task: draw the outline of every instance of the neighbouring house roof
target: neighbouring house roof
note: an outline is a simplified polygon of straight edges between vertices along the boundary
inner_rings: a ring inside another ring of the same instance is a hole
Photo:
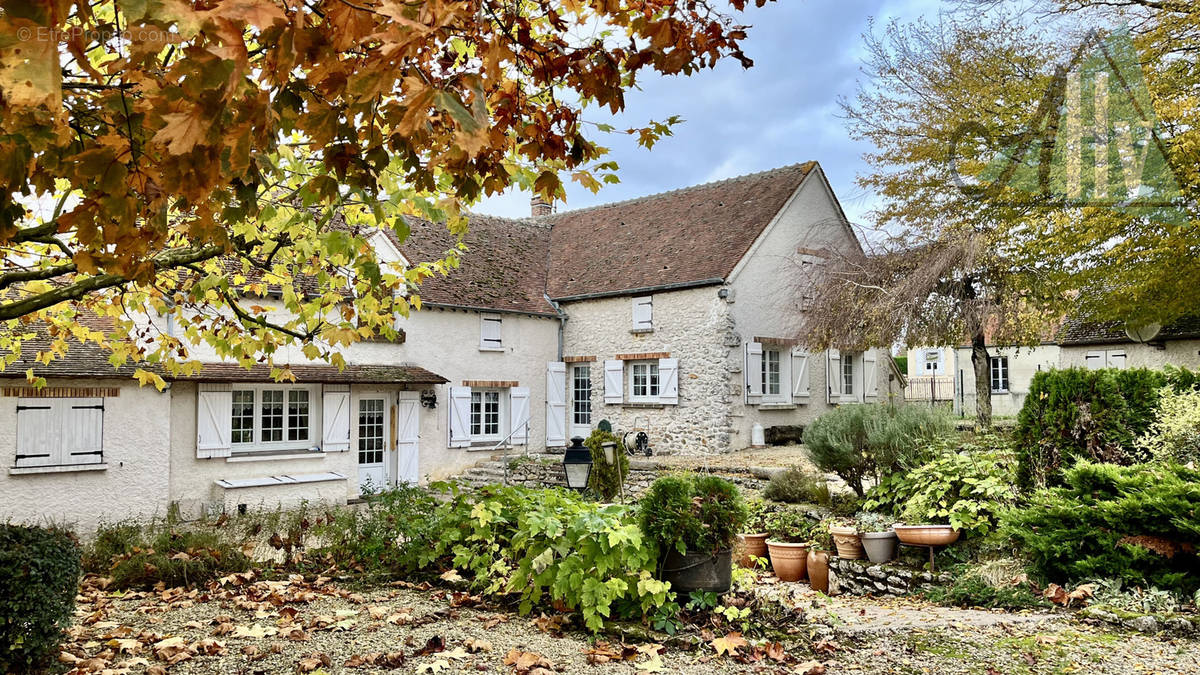
[[[419,294],[424,303],[555,316],[554,310],[544,298],[550,242],[550,228],[541,223],[473,214],[469,216],[469,229],[463,240],[468,249],[462,256],[461,266],[446,276],[434,276],[421,283]],[[409,262],[415,263],[440,259],[457,241],[445,225],[414,217],[406,217],[411,233],[402,244],[391,230],[385,230]]]
[[[1059,333],[1058,342],[1062,345],[1117,344],[1131,344],[1135,343],[1125,334],[1125,323],[1121,321],[1109,321],[1099,322],[1076,319],[1068,319]],[[1181,319],[1163,327],[1155,341],[1200,338],[1200,316]]]
[[[694,283],[726,278],[809,173],[818,165],[808,162],[626,201],[544,216],[538,220],[551,225],[548,288],[550,297],[560,298]]]
[[[52,340],[43,330],[22,345],[22,356],[0,372],[0,378],[25,378],[27,369],[33,368],[37,376],[47,378],[127,379],[132,377],[138,368],[156,373],[168,380],[206,382],[271,382],[269,367],[263,363],[247,369],[235,363],[206,363],[198,374],[187,376],[174,376],[168,373],[158,364],[128,362],[116,368],[108,361],[110,353],[94,343],[81,343],[69,337],[67,353],[48,364],[36,363],[37,352],[49,350]],[[330,364],[300,364],[287,366],[300,383],[414,384],[441,384],[449,380],[424,368],[413,365],[371,365],[349,364],[342,370]],[[281,368],[287,364],[275,364]]]

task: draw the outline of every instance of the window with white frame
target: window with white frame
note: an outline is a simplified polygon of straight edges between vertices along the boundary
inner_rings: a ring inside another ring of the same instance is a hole
[[[657,401],[660,391],[659,363],[654,361],[632,363],[629,369],[630,389],[630,402],[650,402]]]
[[[260,385],[236,385],[232,391],[231,424],[231,442],[236,450],[245,451],[293,446],[306,447],[313,436],[311,406],[315,395],[312,387],[304,386]]]
[[[926,350],[924,353],[924,367],[926,375],[936,375],[942,371],[941,362],[942,358],[942,354],[941,350]]]
[[[588,364],[576,364],[572,370],[572,414],[573,424],[582,426],[591,424],[591,370]]]
[[[990,384],[992,393],[1006,393],[1009,389],[1009,371],[1008,358],[1005,356],[994,356],[990,358]]]
[[[502,398],[500,390],[472,390],[471,394],[470,415],[470,434],[473,440],[499,440],[501,433],[502,405]]]
[[[502,318],[497,315],[481,315],[480,351],[495,351],[503,349],[502,336]]]
[[[854,355],[847,352],[842,354],[841,362],[842,378],[842,396],[850,396],[854,395]]]
[[[15,461],[15,468],[93,465],[103,464],[102,436],[103,432],[104,398],[29,398],[21,397],[17,403],[17,439]]]
[[[780,396],[782,392],[781,377],[781,352],[777,349],[764,349],[762,355],[762,392],[765,397]]]

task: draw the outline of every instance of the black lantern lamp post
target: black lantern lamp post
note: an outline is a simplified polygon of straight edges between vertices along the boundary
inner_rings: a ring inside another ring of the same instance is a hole
[[[583,445],[583,437],[573,437],[571,446],[566,449],[563,459],[563,464],[566,481],[568,488],[581,492],[587,488],[592,466],[591,452]]]

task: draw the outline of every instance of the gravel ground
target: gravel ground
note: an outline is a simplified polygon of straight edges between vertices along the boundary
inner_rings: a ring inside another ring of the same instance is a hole
[[[772,590],[803,610],[776,648],[733,642],[735,655],[717,655],[712,639],[730,636],[705,634],[694,649],[631,639],[623,646],[610,637],[598,644],[583,634],[562,629],[557,617],[521,617],[498,608],[481,606],[467,594],[397,585],[355,591],[332,582],[295,579],[291,583],[236,580],[210,591],[110,594],[90,583],[81,591],[77,622],[62,660],[80,672],[217,673],[373,672],[436,673],[485,672],[529,674],[670,672],[679,673],[980,673],[986,675],[1018,673],[1200,673],[1200,643],[1116,632],[1081,624],[1063,613],[1015,614],[933,607],[912,601],[862,598],[823,598],[799,584],[767,584]]]

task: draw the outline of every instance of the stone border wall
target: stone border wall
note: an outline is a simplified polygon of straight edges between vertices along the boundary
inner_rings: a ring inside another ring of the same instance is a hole
[[[864,594],[902,596],[920,592],[934,587],[951,583],[952,579],[951,575],[945,572],[934,574],[895,564],[874,564],[867,560],[853,560],[830,557],[830,596],[842,593],[860,595]]]

